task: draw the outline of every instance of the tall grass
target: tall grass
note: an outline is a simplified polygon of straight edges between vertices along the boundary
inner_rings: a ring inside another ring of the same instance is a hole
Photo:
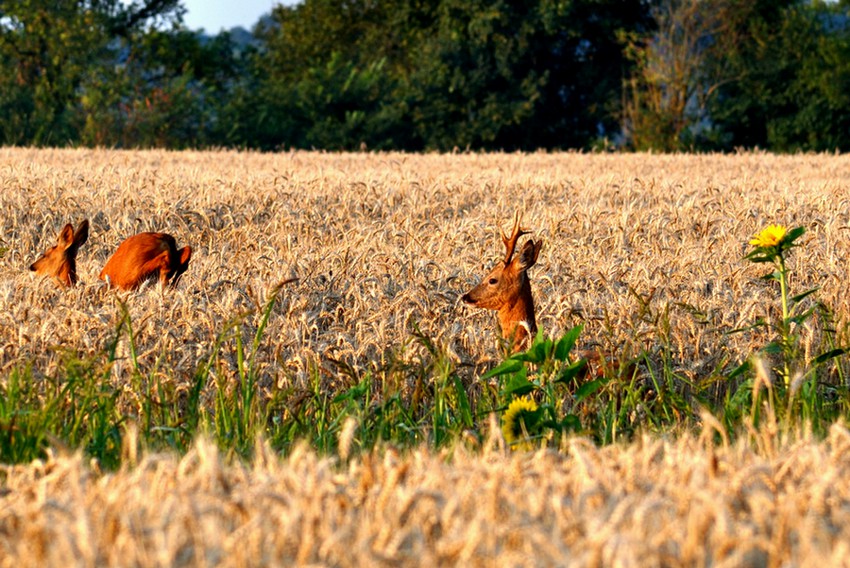
[[[200,432],[234,455],[249,456],[259,436],[283,452],[304,439],[323,452],[335,452],[342,438],[352,450],[365,451],[383,442],[399,446],[480,444],[491,412],[501,417],[515,397],[531,395],[546,423],[534,442],[557,448],[560,439],[579,432],[601,443],[630,440],[641,431],[676,432],[699,428],[706,408],[733,433],[772,414],[789,428],[807,421],[820,433],[847,412],[847,356],[819,360],[824,353],[839,353],[847,346],[850,299],[844,294],[850,245],[844,231],[850,210],[843,181],[850,173],[850,161],[845,156],[619,156],[571,154],[473,155],[185,153],[3,149],[0,153],[0,208],[5,212],[0,270],[0,389],[4,395],[1,433],[10,441],[8,461],[32,459],[54,443],[83,448],[109,468],[118,465],[122,432],[132,423],[146,448],[186,451]],[[498,233],[518,209],[544,248],[530,275],[545,345],[556,345],[580,325],[568,362],[552,351],[511,371],[540,384],[525,394],[510,390],[514,375],[486,375],[503,362],[492,314],[463,306],[458,298],[486,272],[499,248]],[[799,299],[799,308],[813,316],[794,325],[799,369],[814,369],[790,396],[771,350],[781,318],[776,287],[744,259],[751,236],[771,222],[808,228],[800,240],[805,252],[788,257],[789,287],[818,292]],[[176,290],[149,286],[131,294],[103,290],[95,277],[123,237],[142,230],[167,230],[197,251]],[[63,290],[26,272],[26,265],[50,244],[65,221],[90,219],[90,237],[78,256],[79,288]],[[599,375],[549,382],[549,370],[578,362],[581,353],[603,353],[622,364],[603,366]],[[762,375],[752,362],[754,354],[765,363]]]
[[[843,565],[850,536],[850,511],[843,505],[850,496],[850,431],[835,424],[823,440],[804,435],[792,441],[761,429],[751,441],[743,439],[725,444],[711,441],[711,428],[699,436],[641,436],[633,443],[600,447],[581,438],[571,438],[557,451],[507,452],[497,432],[472,452],[458,446],[451,454],[421,447],[402,453],[384,448],[342,460],[318,454],[302,444],[284,457],[266,444],[258,444],[250,464],[235,460],[202,438],[184,454],[135,453],[128,443],[124,463],[133,464],[114,472],[98,472],[83,455],[52,452],[46,459],[24,466],[0,466],[3,485],[0,542],[0,563],[4,566],[64,566],[70,563],[102,566],[303,565],[355,566],[397,564],[408,566],[595,565]]]
[[[724,430],[736,434],[767,420],[770,424],[825,433],[834,422],[847,418],[848,398],[845,385],[829,386],[829,377],[813,368],[806,384],[792,392],[771,377],[762,358],[742,366],[717,368],[721,380],[731,382],[744,377],[735,391],[718,402],[693,390],[693,385],[670,368],[668,346],[615,363],[596,360],[591,371],[582,355],[573,353],[583,327],[577,326],[556,341],[540,332],[526,352],[515,354],[466,385],[449,353],[412,325],[410,342],[381,355],[381,364],[362,373],[338,361],[329,367],[313,366],[308,389],[282,388],[263,393],[255,364],[257,353],[268,346],[265,330],[277,299],[278,288],[263,307],[259,323],[248,343],[244,340],[246,313],[228,322],[199,364],[187,393],[178,391],[156,366],[148,370],[139,365],[132,320],[123,302],[114,337],[103,352],[85,360],[67,351],[52,376],[37,377],[31,365],[14,368],[0,389],[1,461],[16,464],[44,457],[49,446],[80,448],[107,469],[121,465],[123,431],[130,425],[144,449],[187,452],[199,435],[212,440],[222,450],[249,459],[260,438],[282,453],[305,441],[322,453],[336,454],[342,437],[348,437],[345,453],[371,451],[380,444],[413,449],[424,444],[436,449],[472,442],[474,448],[483,441],[491,413],[503,418],[518,398],[536,398],[535,411],[525,415],[521,440],[505,432],[509,442],[518,447],[560,447],[571,434],[587,435],[601,444],[630,439],[640,431],[684,433],[701,429],[705,409],[723,418]],[[117,388],[108,380],[121,338],[126,339],[131,365],[130,388]],[[214,364],[232,342],[238,370],[229,382],[217,372]],[[422,354],[412,360],[404,354],[412,342],[424,347]],[[823,368],[826,357],[813,363]]]

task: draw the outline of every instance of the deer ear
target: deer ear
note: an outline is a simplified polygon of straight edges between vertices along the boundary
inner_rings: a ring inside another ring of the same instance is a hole
[[[186,246],[178,251],[181,266],[187,266],[192,254],[192,250],[190,246]]]
[[[177,265],[174,268],[171,276],[172,280],[172,284],[176,284],[177,280],[188,268],[192,253],[191,247],[187,246],[177,251],[178,259]]]
[[[74,230],[72,225],[69,222],[61,231],[58,237],[58,245],[64,249],[65,249],[72,245],[74,240]]]
[[[78,247],[85,243],[87,240],[89,232],[89,224],[87,219],[84,219],[79,225],[73,237],[74,245]]]
[[[514,260],[518,271],[525,271],[536,263],[539,254],[543,244],[542,240],[536,241],[529,239],[523,246],[518,256]]]

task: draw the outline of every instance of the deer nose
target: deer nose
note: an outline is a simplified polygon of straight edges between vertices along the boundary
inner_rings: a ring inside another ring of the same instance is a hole
[[[461,299],[464,303],[471,304],[473,303],[473,301],[468,293],[462,296]]]

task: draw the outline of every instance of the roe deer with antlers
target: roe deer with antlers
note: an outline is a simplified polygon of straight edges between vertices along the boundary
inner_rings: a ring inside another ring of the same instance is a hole
[[[76,264],[76,257],[79,247],[87,241],[89,229],[88,220],[83,220],[75,231],[69,222],[59,233],[57,245],[46,250],[43,255],[30,266],[30,270],[42,275],[50,276],[61,285],[70,287],[77,283]]]
[[[145,281],[157,276],[163,285],[169,281],[173,287],[179,278],[187,269],[192,253],[191,247],[187,246],[178,250],[175,238],[168,234],[147,232],[134,235],[123,241],[100,273],[99,278],[106,281],[108,285],[125,290],[135,289]]]
[[[536,263],[543,241],[530,239],[525,242],[517,256],[514,256],[518,238],[531,232],[520,228],[520,217],[517,212],[510,237],[502,233],[502,240],[506,249],[506,255],[477,286],[461,297],[464,302],[477,307],[497,310],[503,338],[508,341],[515,353],[526,348],[537,331],[533,298],[527,270]]]
[[[514,353],[528,348],[537,331],[535,316],[535,309],[527,270],[535,264],[542,246],[542,240],[536,241],[532,239],[527,240],[517,256],[513,256],[519,237],[530,232],[520,228],[520,217],[517,213],[510,238],[502,232],[502,237],[506,250],[506,255],[479,284],[461,298],[464,302],[478,307],[497,310],[503,337],[511,346]],[[635,370],[635,362],[622,362],[604,351],[587,349],[576,352],[578,356],[588,363],[583,375],[601,377],[607,372],[621,373],[625,376],[633,375]]]

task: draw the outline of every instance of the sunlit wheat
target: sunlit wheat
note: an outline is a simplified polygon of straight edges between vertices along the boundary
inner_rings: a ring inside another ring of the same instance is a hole
[[[550,564],[609,565],[769,565],[842,562],[848,555],[850,438],[842,425],[833,427],[826,441],[783,439],[767,427],[730,442],[726,431],[687,397],[698,391],[721,402],[728,386],[716,369],[730,369],[770,342],[771,324],[730,335],[764,317],[770,324],[783,316],[758,267],[744,261],[749,239],[769,223],[806,228],[801,251],[788,258],[789,285],[797,291],[819,287],[817,298],[832,310],[835,339],[848,342],[850,254],[850,160],[847,156],[498,154],[425,155],[1,149],[0,159],[0,381],[25,365],[45,390],[70,355],[84,360],[105,353],[123,322],[131,322],[134,340],[120,333],[115,362],[95,370],[116,390],[119,415],[127,417],[123,468],[110,474],[58,445],[42,461],[1,469],[0,566],[65,565],[70,557],[83,565],[493,565]],[[344,464],[299,445],[282,458],[261,443],[249,464],[225,458],[213,444],[200,440],[184,457],[130,450],[145,406],[160,395],[142,396],[151,383],[189,405],[199,367],[210,366],[197,403],[209,412],[238,398],[247,376],[261,401],[286,396],[272,420],[287,420],[309,393],[341,393],[372,372],[370,401],[418,396],[422,376],[381,372],[392,365],[424,360],[429,340],[440,347],[471,395],[482,388],[480,376],[500,359],[494,314],[465,307],[459,299],[498,257],[500,235],[516,211],[543,246],[531,277],[539,326],[554,338],[583,323],[579,346],[640,356],[645,378],[665,365],[681,379],[680,394],[693,404],[693,421],[711,426],[711,434],[662,438],[637,435],[636,443],[599,448],[581,438],[566,438],[562,451],[508,452],[493,418],[475,417],[491,434],[441,454],[425,446],[400,454],[386,448],[359,453],[360,420],[339,425]],[[140,231],[166,231],[194,249],[191,265],[174,290],[149,283],[136,292],[108,291],[96,277],[121,240]],[[77,256],[78,287],[65,290],[27,270],[66,222],[90,221],[90,235]],[[804,348],[825,341],[820,319],[808,321]],[[252,344],[275,292],[276,299],[256,350]],[[756,387],[771,388],[770,369],[762,369]]]

